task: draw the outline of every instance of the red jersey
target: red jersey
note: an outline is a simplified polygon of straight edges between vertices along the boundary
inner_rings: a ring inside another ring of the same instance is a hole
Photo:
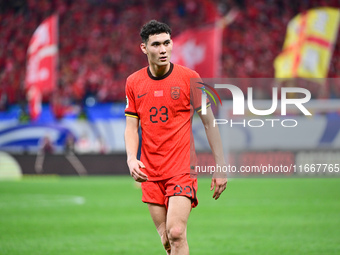
[[[191,116],[193,112],[201,109],[201,97],[202,91],[199,89],[190,89],[190,78],[199,78],[199,75],[194,71],[179,65],[170,63],[170,69],[163,77],[153,77],[148,66],[134,73],[127,78],[126,87],[126,96],[127,103],[125,111],[125,115],[131,117],[140,118],[142,133],[142,143],[141,160],[145,166],[144,172],[147,174],[150,181],[155,181],[167,179],[180,174],[190,173],[190,141],[193,142],[191,128]]]

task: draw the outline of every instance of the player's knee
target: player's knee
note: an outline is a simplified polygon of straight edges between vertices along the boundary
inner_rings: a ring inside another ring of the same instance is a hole
[[[174,227],[170,227],[167,232],[168,238],[170,242],[170,243],[179,242],[185,241],[186,237],[186,233],[185,228],[184,226],[172,226]]]

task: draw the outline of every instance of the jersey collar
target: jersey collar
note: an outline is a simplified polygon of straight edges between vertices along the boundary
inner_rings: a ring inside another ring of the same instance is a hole
[[[149,77],[154,80],[161,80],[166,78],[172,73],[174,65],[172,65],[174,64],[170,62],[170,68],[168,72],[162,76],[158,77],[153,76],[150,70],[150,67],[147,68],[147,72]]]

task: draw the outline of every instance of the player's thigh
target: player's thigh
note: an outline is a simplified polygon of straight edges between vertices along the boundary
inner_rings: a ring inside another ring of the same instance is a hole
[[[148,203],[148,208],[152,219],[156,227],[159,234],[162,235],[166,230],[166,223],[167,213],[166,208],[164,205],[160,205],[156,204]]]
[[[191,199],[185,196],[173,196],[169,197],[168,207],[167,218],[167,226],[168,234],[170,230],[170,234],[180,235],[182,233],[186,233],[187,222],[191,211],[192,206],[190,205],[192,204]]]

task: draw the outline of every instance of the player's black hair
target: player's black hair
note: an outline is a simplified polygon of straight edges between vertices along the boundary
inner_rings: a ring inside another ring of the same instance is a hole
[[[154,35],[164,33],[171,35],[171,29],[167,24],[159,22],[155,20],[151,20],[142,27],[140,33],[141,38],[144,43],[147,43],[148,40],[150,35]]]

